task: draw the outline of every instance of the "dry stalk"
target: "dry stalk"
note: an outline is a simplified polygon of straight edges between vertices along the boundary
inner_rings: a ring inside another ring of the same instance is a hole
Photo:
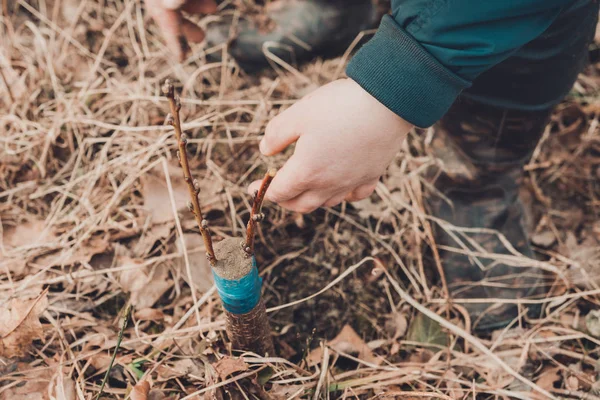
[[[269,186],[273,179],[276,173],[276,169],[270,169],[265,175],[262,181],[259,189],[255,194],[249,220],[247,225],[246,238],[245,242],[243,244],[243,249],[250,258],[254,253],[254,248],[255,228],[256,224],[264,219],[264,214],[261,213],[261,209],[264,198]]]
[[[179,112],[181,108],[181,103],[179,97],[174,95],[174,86],[168,78],[162,88],[163,94],[168,98],[171,113],[167,116],[166,123],[173,126],[178,144],[179,149],[177,153],[177,156],[183,171],[184,179],[187,185],[191,200],[188,204],[188,208],[193,213],[203,239],[207,253],[207,257],[211,266],[214,266],[217,260],[214,251],[207,219],[203,219],[199,201],[200,186],[198,180],[192,178],[186,149],[188,141],[187,135],[182,130]]]
[[[6,89],[11,105],[14,104],[15,100],[10,87],[5,77],[1,67],[0,68],[0,78],[2,81]]]

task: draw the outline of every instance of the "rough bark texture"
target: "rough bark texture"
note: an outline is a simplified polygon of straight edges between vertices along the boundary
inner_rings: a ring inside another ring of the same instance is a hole
[[[238,315],[226,312],[226,327],[227,333],[233,345],[234,349],[250,351],[262,356],[268,355],[273,357],[275,353],[270,330],[270,326],[268,321],[265,307],[262,298],[254,309],[248,313]]]

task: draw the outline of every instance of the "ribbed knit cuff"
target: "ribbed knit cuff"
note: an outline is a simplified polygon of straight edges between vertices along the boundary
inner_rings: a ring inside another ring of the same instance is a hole
[[[346,71],[348,76],[355,81],[364,89],[392,111],[407,121],[419,127],[427,127],[433,124],[444,115],[461,91],[470,86],[471,82],[467,81],[456,75],[441,64],[395,22],[390,16],[385,15],[374,37],[360,49],[350,62]]]

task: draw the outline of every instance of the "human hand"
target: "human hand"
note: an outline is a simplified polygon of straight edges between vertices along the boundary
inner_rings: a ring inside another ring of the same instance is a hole
[[[351,79],[341,79],[324,86],[302,99],[272,120],[266,127],[265,136],[260,144],[260,152],[269,156],[279,153],[292,143],[297,142],[294,153],[277,174],[266,194],[266,198],[290,210],[307,213],[321,206],[335,206],[344,200],[355,201],[368,197],[373,191],[379,179],[400,149],[404,140],[412,125],[388,109]],[[258,189],[261,181],[254,181],[247,190],[252,194]]]
[[[218,9],[215,0],[146,0],[148,14],[152,17],[159,27],[164,37],[168,47],[174,54],[180,62],[184,60],[187,52],[189,50],[188,41],[195,42],[201,42],[205,36],[204,31],[193,22],[183,17],[182,12],[193,14],[207,14],[215,12]]]

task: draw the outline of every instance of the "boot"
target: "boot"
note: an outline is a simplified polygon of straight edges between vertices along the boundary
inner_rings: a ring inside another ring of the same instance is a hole
[[[443,170],[434,183],[439,193],[428,201],[432,215],[457,227],[480,228],[488,231],[471,231],[461,238],[461,233],[454,232],[464,243],[465,247],[440,227],[436,227],[436,242],[438,246],[467,250],[505,255],[511,254],[508,248],[492,230],[502,234],[517,251],[530,259],[534,257],[524,225],[523,207],[518,195],[524,165],[529,159],[549,120],[551,109],[533,112],[515,111],[484,105],[468,99],[459,98],[440,122],[431,145],[434,155],[442,162]],[[544,274],[538,268],[508,264],[492,258],[470,256],[445,249],[440,251],[443,268],[452,298],[507,299],[527,298],[544,292]],[[517,316],[518,308],[515,304],[491,303],[464,304],[470,315],[474,330],[490,330],[505,326]],[[539,314],[539,310],[528,306],[530,312]]]
[[[209,47],[229,42],[229,52],[245,70],[255,70],[268,66],[268,59],[265,53],[269,52],[289,63],[299,62],[317,56],[331,56],[343,53],[361,31],[377,26],[378,11],[371,0],[277,0],[265,6],[264,14],[254,18],[241,16],[236,23],[232,25],[232,17],[225,17],[220,21],[208,25],[206,40]]]

